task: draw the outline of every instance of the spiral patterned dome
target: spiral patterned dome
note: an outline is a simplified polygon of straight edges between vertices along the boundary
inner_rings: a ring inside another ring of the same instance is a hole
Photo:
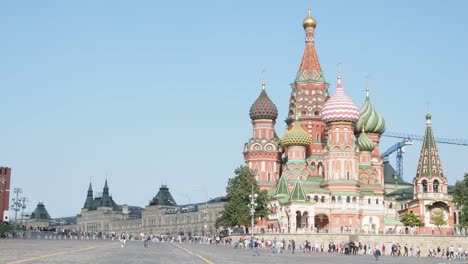
[[[357,144],[360,150],[360,151],[371,152],[373,151],[375,146],[374,145],[373,141],[367,136],[364,129],[363,129],[357,141]]]
[[[370,101],[368,94],[367,93],[366,99],[364,105],[360,111],[360,117],[355,127],[355,134],[361,133],[363,129],[369,133],[374,133],[382,135],[386,128],[385,121],[383,117],[375,110]]]
[[[341,79],[339,75],[337,87],[335,93],[325,104],[322,110],[321,119],[326,123],[340,121],[357,122],[359,119],[359,109],[355,104],[345,93],[343,89],[341,83]]]
[[[281,143],[283,147],[296,146],[303,146],[308,147],[311,143],[311,139],[309,134],[303,129],[302,128],[297,120],[296,120],[291,129],[287,131],[286,132],[281,141]]]
[[[265,83],[262,83],[262,91],[259,96],[252,105],[249,112],[250,118],[253,120],[263,119],[267,119],[275,121],[277,119],[278,113],[276,105],[274,104],[268,96],[265,90]]]

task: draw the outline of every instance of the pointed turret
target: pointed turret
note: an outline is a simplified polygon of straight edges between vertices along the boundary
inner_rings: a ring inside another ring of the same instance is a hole
[[[112,200],[109,194],[109,189],[107,181],[107,179],[106,178],[105,183],[103,190],[103,193],[101,199],[101,205],[99,206],[106,207],[112,207],[113,205]]]
[[[430,113],[426,114],[426,126],[424,138],[421,151],[416,174],[417,178],[425,177],[430,178],[437,177],[444,178],[444,176],[434,135],[431,122],[432,117]]]
[[[298,70],[294,81],[291,85],[292,90],[289,102],[289,108],[286,123],[291,126],[296,115],[299,117],[300,121],[310,120],[313,124],[311,131],[307,131],[315,138],[324,136],[324,126],[319,119],[321,110],[325,102],[328,98],[328,85],[325,81],[315,46],[315,29],[318,22],[311,16],[311,11],[309,8],[307,17],[303,20],[303,25],[305,32],[305,40],[306,44]]]
[[[88,192],[87,190],[87,195],[85,203],[83,207],[83,209],[87,209],[89,210],[94,209],[93,191],[91,181],[89,184]]]
[[[317,23],[315,19],[311,15],[311,10],[309,7],[308,12],[308,16],[304,19],[303,24],[306,36],[305,40],[306,44],[300,67],[299,68],[296,79],[297,81],[314,80],[323,80],[323,76],[322,71],[316,51],[314,43],[315,43],[314,33]]]
[[[289,196],[289,194],[288,185],[285,174],[281,177],[280,177],[275,194],[275,196]]]
[[[301,182],[299,178],[298,178],[294,186],[290,196],[289,199],[289,201],[306,201],[306,195]]]
[[[103,190],[103,194],[109,194],[109,191],[107,179],[106,177],[105,184]]]

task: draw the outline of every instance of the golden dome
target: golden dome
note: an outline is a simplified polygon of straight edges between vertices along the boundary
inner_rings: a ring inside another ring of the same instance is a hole
[[[308,12],[308,16],[304,19],[303,24],[304,29],[309,28],[307,27],[311,27],[315,28],[317,24],[316,20],[311,16],[311,10],[309,7]]]

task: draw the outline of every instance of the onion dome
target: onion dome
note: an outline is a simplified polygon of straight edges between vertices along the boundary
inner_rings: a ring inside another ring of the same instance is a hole
[[[369,133],[374,133],[382,135],[386,128],[385,121],[383,117],[375,110],[370,101],[368,90],[366,88],[366,97],[364,105],[360,111],[360,116],[359,120],[356,124],[355,129],[356,134],[362,133],[360,132],[365,129]]]
[[[360,151],[371,152],[374,150],[374,144],[372,140],[366,135],[364,127],[363,126],[362,131],[357,141],[357,144],[360,150]]]
[[[337,87],[335,93],[325,104],[322,110],[321,119],[326,123],[340,121],[357,122],[359,119],[359,109],[355,104],[345,93],[342,87],[341,81],[341,77],[338,75],[338,82]]]
[[[309,28],[307,27],[311,27],[315,28],[317,24],[316,20],[311,16],[311,10],[309,7],[308,12],[308,16],[304,19],[303,24],[304,29]]]
[[[265,119],[273,120],[275,121],[277,119],[278,113],[276,105],[274,104],[268,96],[265,90],[265,82],[263,82],[262,85],[262,91],[259,96],[256,100],[252,105],[250,109],[249,115],[252,120]]]
[[[281,141],[281,143],[283,147],[296,146],[309,146],[311,143],[311,139],[309,134],[302,128],[297,120],[296,120],[291,129],[287,131],[286,132]]]
[[[431,121],[432,115],[429,113],[427,113],[426,116],[426,123],[427,125],[431,125]]]

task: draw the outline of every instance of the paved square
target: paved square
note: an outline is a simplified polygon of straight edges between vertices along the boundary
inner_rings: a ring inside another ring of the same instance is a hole
[[[119,241],[71,240],[5,240],[0,240],[0,263],[18,264],[23,263],[103,263],[179,263],[209,264],[216,263],[267,263],[271,264],[278,263],[370,263],[468,263],[468,260],[448,260],[431,258],[391,257],[381,257],[378,262],[371,256],[349,256],[326,253],[309,253],[297,252],[293,255],[289,250],[279,254],[273,254],[271,250],[261,249],[260,256],[253,256],[252,251],[245,249],[235,249],[230,246],[219,246],[184,243],[180,244],[172,243],[150,243],[150,248],[144,248],[142,241],[128,241],[125,247],[120,247]]]

